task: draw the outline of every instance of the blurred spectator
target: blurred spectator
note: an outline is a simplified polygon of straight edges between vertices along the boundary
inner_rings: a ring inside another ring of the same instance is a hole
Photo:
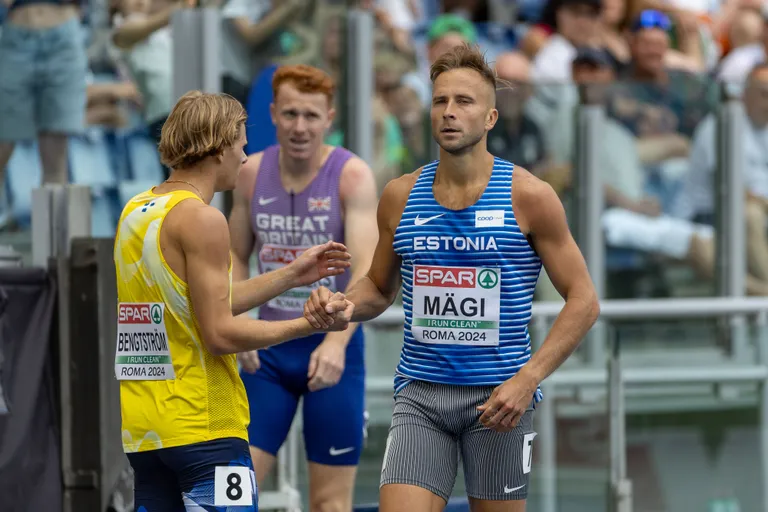
[[[114,130],[124,127],[128,124],[128,119],[122,105],[124,101],[139,107],[141,103],[141,96],[138,90],[132,82],[126,81],[124,82],[98,83],[89,84],[87,88],[87,103],[86,120],[88,125],[99,125]]]
[[[762,8],[761,14],[763,18],[762,30],[761,34],[762,40],[758,42],[736,49],[724,58],[720,65],[718,76],[719,80],[731,85],[736,85],[743,84],[747,76],[754,66],[765,61],[766,55],[766,47],[768,47],[768,4]]]
[[[508,52],[499,56],[495,64],[496,73],[500,81],[496,104],[499,115],[496,125],[488,134],[488,149],[495,155],[525,168],[535,174],[539,174],[546,158],[544,135],[537,124],[526,114],[525,107],[531,94],[530,73],[530,63],[522,52]]]
[[[457,46],[464,44],[474,45],[477,41],[477,31],[473,24],[462,17],[452,14],[445,14],[436,18],[431,24],[427,34],[426,58],[419,61],[417,70],[407,74],[403,77],[403,85],[415,91],[422,103],[425,107],[431,104],[431,81],[429,75],[429,70],[432,64],[442,55]]]
[[[273,62],[276,57],[283,54],[280,35],[304,4],[305,0],[284,0],[280,3],[269,0],[227,0],[222,10],[222,48],[223,90],[245,104],[253,78],[267,65]]]
[[[52,0],[44,4],[33,0],[1,0],[9,9],[0,37],[0,183],[5,183],[4,170],[12,155],[15,143],[38,138],[44,183],[66,183],[68,179],[68,150],[67,135],[83,132],[86,107],[86,85],[87,59],[84,34],[80,23],[78,7],[70,0]]]
[[[156,0],[121,0],[120,12],[115,16],[113,38],[114,45],[123,51],[123,57],[132,78],[141,93],[143,100],[143,116],[148,128],[149,133],[155,142],[159,143],[162,127],[174,104],[172,81],[173,73],[173,45],[169,23],[174,12],[183,6],[182,2],[177,0],[167,4],[160,3]]]
[[[621,80],[613,90],[607,109],[608,114],[619,121],[638,138],[641,159],[644,164],[656,164],[672,158],[687,158],[689,150],[689,140],[699,122],[716,104],[718,90],[705,77],[666,67],[665,56],[669,48],[669,18],[657,11],[645,11],[632,23],[630,40],[631,62],[620,75]]]
[[[549,0],[544,15],[544,22],[553,28],[555,33],[549,37],[533,59],[532,77],[533,81],[539,84],[545,84],[571,82],[571,63],[576,52],[576,47],[593,46],[599,44],[598,35],[602,5],[602,0]]]
[[[714,275],[714,233],[711,227],[663,214],[658,200],[645,194],[645,172],[640,160],[633,135],[612,119],[605,119],[598,158],[604,189],[605,210],[601,219],[606,243],[609,247],[636,250],[689,264],[702,279],[712,279]],[[582,105],[602,104],[610,97],[610,88],[616,78],[610,58],[604,51],[593,49],[581,49],[577,54],[572,65],[573,78],[579,86]],[[557,153],[554,158],[561,163],[572,162],[575,155],[573,128],[575,119],[573,110],[567,113],[563,108],[561,118],[553,123],[551,140]],[[764,283],[751,279],[752,293],[768,293],[768,280]]]
[[[425,11],[422,0],[364,0],[362,3],[364,7],[379,9],[388,15],[391,19],[392,26],[407,33],[411,31],[424,20]]]
[[[768,233],[766,229],[768,214],[768,64],[760,63],[749,74],[744,95],[745,114],[743,135],[740,140],[743,153],[747,219],[747,251],[749,272],[764,282],[768,282]],[[705,119],[697,129],[691,154],[691,171],[688,175],[675,213],[683,218],[704,220],[713,223],[715,197],[714,176],[717,163],[717,121],[713,113]]]

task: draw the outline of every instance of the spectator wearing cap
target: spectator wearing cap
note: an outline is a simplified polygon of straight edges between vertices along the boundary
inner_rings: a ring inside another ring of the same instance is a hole
[[[458,46],[465,44],[473,45],[477,43],[478,35],[475,26],[468,20],[455,14],[444,14],[436,18],[429,27],[426,39],[426,59],[422,58],[416,71],[406,74],[403,78],[402,85],[411,89],[417,94],[423,106],[428,106],[431,101],[431,81],[429,77],[429,70],[431,66],[440,56]]]
[[[571,63],[578,47],[595,45],[599,28],[602,0],[550,0],[545,11],[544,22],[553,27],[556,33],[552,35],[534,57],[531,76],[534,82],[541,84],[566,83],[571,82]]]
[[[761,14],[763,19],[762,36],[762,41],[741,47],[736,49],[727,55],[720,64],[718,74],[719,80],[728,84],[739,85],[744,83],[748,75],[753,68],[766,60],[766,50],[768,47],[768,5],[764,5],[762,9]]]
[[[664,60],[669,48],[669,38],[668,31],[671,25],[669,18],[661,12],[648,10],[642,12],[631,24],[630,46],[631,58],[629,65],[619,75],[620,81],[612,92],[607,109],[608,115],[620,122],[637,137],[641,159],[645,165],[656,165],[674,158],[686,159],[689,151],[689,141],[696,126],[713,108],[717,101],[717,88],[703,76],[676,69],[670,69]]]

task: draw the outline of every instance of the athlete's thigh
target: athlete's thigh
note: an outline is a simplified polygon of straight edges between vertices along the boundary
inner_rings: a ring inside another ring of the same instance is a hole
[[[308,462],[330,466],[356,466],[359,461],[363,446],[365,423],[365,372],[361,362],[347,365],[339,382],[334,386],[314,392],[307,392],[303,397],[303,432]]]
[[[527,500],[532,461],[533,440],[537,434],[533,431],[533,409],[532,404],[512,431],[501,433],[488,429],[478,422],[462,434],[460,443],[468,497],[476,500],[504,501]],[[503,510],[515,510],[512,508],[503,508]]]
[[[186,512],[258,512],[258,490],[252,465],[248,444],[245,440],[236,438],[224,438],[206,442],[163,450],[162,458],[165,465],[174,470],[178,479]]]
[[[264,353],[260,354],[261,368],[253,374],[241,372],[241,377],[248,397],[250,413],[250,421],[248,429],[249,443],[253,446],[275,457],[287,436],[294,418],[298,406],[299,396],[285,385],[284,381],[281,377],[278,360],[270,355]]]
[[[127,457],[134,473],[134,512],[185,512],[178,480],[174,471],[164,465],[157,455],[157,450],[144,452],[128,453]]]
[[[437,400],[434,384],[416,381],[410,383],[398,392],[396,396],[391,425],[385,449],[381,478],[382,496],[386,495],[387,501],[395,503],[401,499],[416,500],[417,496],[405,487],[398,488],[403,493],[402,497],[392,496],[392,492],[386,491],[386,486],[404,485],[420,487],[447,502],[452,492],[458,468],[458,441],[455,435],[441,427],[441,418],[436,418],[434,406]]]

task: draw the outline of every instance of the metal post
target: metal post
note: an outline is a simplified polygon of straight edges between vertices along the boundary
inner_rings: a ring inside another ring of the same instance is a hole
[[[537,415],[541,437],[541,454],[542,496],[542,512],[555,512],[557,508],[556,455],[556,445],[557,439],[556,434],[555,383],[550,379],[545,379],[541,386],[544,399],[538,406],[538,411]],[[548,333],[548,319],[544,317],[538,317],[533,319],[533,333],[534,351],[540,347]]]
[[[177,99],[192,90],[199,90],[208,93],[221,93],[220,43],[221,39],[221,20],[220,9],[211,7],[193,9],[187,8],[177,10],[171,17],[171,28],[173,44],[173,77],[172,90],[173,98]],[[224,198],[222,193],[216,193],[210,204],[224,212]]]
[[[374,23],[372,13],[367,10],[353,9],[348,12],[347,19],[346,85],[347,95],[347,113],[348,125],[346,135],[346,147],[357,154],[360,158],[369,163],[373,161],[373,131],[372,100],[374,96],[374,77],[371,63],[373,59],[373,51]]]
[[[759,384],[760,402],[759,408],[760,412],[760,434],[759,432],[760,444],[761,466],[762,482],[768,482],[768,377]],[[756,320],[757,330],[758,359],[761,365],[768,366],[768,311],[763,311],[757,314]],[[761,498],[762,502],[761,510],[768,510],[768,485],[762,485],[762,494]]]
[[[41,188],[37,188],[32,191],[32,242],[33,266],[47,268],[49,259],[58,256],[69,256],[71,242],[74,238],[90,236],[91,232],[91,196],[89,187],[80,185],[47,185]]]
[[[618,330],[613,329],[614,335],[611,341],[611,353],[608,363],[609,428],[610,436],[610,484],[609,505],[612,512],[632,512],[632,496],[631,483],[627,478],[626,454],[625,407],[624,384],[620,359],[620,347]]]
[[[605,298],[605,248],[601,223],[601,218],[604,208],[604,195],[599,166],[599,155],[605,150],[601,133],[605,123],[605,114],[602,105],[578,105],[576,128],[575,174],[574,179],[576,212],[575,237],[583,253],[599,299]],[[598,323],[586,337],[588,362],[596,366],[605,364],[605,327]]]
[[[721,104],[718,119],[717,139],[718,157],[715,186],[716,204],[717,293],[724,296],[741,297],[745,295],[745,281],[747,269],[746,258],[746,243],[744,201],[744,183],[743,178],[744,166],[743,139],[742,135],[746,118],[742,101],[726,98]],[[730,327],[732,355],[735,360],[744,362],[750,359],[746,328],[746,321],[743,316],[733,316],[731,320]]]

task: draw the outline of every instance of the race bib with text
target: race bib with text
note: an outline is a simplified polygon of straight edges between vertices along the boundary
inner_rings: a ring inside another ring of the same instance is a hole
[[[501,269],[478,267],[452,267],[415,265],[413,279],[412,334],[415,339],[423,343],[468,345],[475,346],[499,346],[499,335],[501,285]]]
[[[323,286],[332,291],[336,291],[335,276],[329,276],[309,285],[291,289],[267,302],[268,306],[274,309],[296,312],[303,312],[304,306],[314,288]],[[274,271],[284,267],[297,259],[308,247],[292,247],[264,244],[258,255],[263,273]]]
[[[174,380],[175,376],[169,346],[169,342],[164,319],[164,303],[119,303],[118,310],[117,348],[115,358],[115,375],[118,380]]]

